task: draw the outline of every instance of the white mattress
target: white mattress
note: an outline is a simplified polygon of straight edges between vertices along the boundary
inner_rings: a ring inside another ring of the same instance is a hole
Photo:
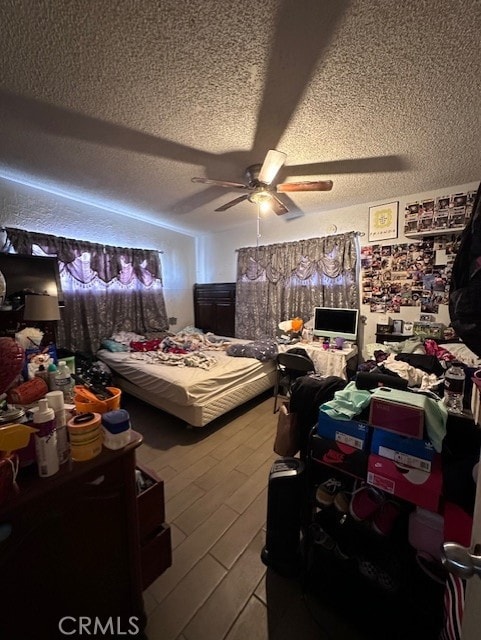
[[[194,367],[182,367],[163,364],[153,364],[132,358],[129,352],[110,352],[106,350],[100,350],[97,354],[98,358],[104,362],[116,373],[124,377],[128,382],[139,387],[148,395],[161,397],[164,401],[181,405],[206,404],[215,397],[235,389],[247,382],[253,382],[264,378],[275,370],[275,365],[273,361],[263,363],[253,358],[235,357],[226,355],[224,351],[210,350],[205,351],[217,360],[217,364],[208,370]]]

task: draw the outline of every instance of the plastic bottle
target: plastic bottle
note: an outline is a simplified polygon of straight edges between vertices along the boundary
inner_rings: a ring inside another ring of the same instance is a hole
[[[50,391],[56,390],[55,382],[55,378],[57,371],[57,367],[54,363],[50,363],[47,368],[48,376],[48,387]]]
[[[73,402],[73,379],[71,376],[70,370],[64,360],[58,362],[58,368],[57,372],[55,376],[55,390],[61,390],[64,396],[64,402],[69,404]]]
[[[34,428],[39,429],[35,435],[35,445],[38,468],[40,477],[48,477],[55,474],[59,471],[59,461],[57,447],[57,437],[54,410],[49,407],[47,399],[41,399],[33,415]]]
[[[453,412],[460,413],[463,411],[463,404],[465,381],[465,373],[462,364],[457,361],[453,361],[450,367],[445,373],[444,392],[444,401],[447,409]]]
[[[45,396],[46,399],[50,408],[54,410],[55,416],[57,436],[57,447],[60,466],[70,459],[70,446],[68,436],[66,414],[64,406],[64,398],[63,391],[58,390],[48,392]]]

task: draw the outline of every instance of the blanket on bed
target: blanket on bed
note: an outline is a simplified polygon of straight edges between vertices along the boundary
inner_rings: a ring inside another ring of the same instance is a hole
[[[215,357],[211,356],[199,351],[188,353],[167,353],[157,350],[158,351],[140,352],[131,353],[130,358],[134,360],[141,360],[153,364],[161,364],[173,366],[188,367],[197,367],[208,370],[218,363]]]

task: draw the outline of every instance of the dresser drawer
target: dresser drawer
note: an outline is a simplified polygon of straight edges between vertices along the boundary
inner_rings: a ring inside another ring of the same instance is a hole
[[[141,545],[146,538],[151,537],[154,531],[164,523],[165,519],[164,484],[162,480],[151,470],[141,465],[137,465],[137,468],[141,473],[148,486],[137,495],[139,521],[139,530]]]
[[[141,545],[142,586],[144,590],[172,564],[171,537],[170,527],[167,525],[162,525],[155,530],[152,536]]]

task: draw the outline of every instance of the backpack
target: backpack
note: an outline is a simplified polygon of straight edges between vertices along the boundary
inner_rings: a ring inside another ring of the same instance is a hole
[[[471,218],[462,233],[459,249],[454,260],[449,293],[449,312],[451,325],[459,337],[477,356],[481,358],[481,183],[476,195]]]

